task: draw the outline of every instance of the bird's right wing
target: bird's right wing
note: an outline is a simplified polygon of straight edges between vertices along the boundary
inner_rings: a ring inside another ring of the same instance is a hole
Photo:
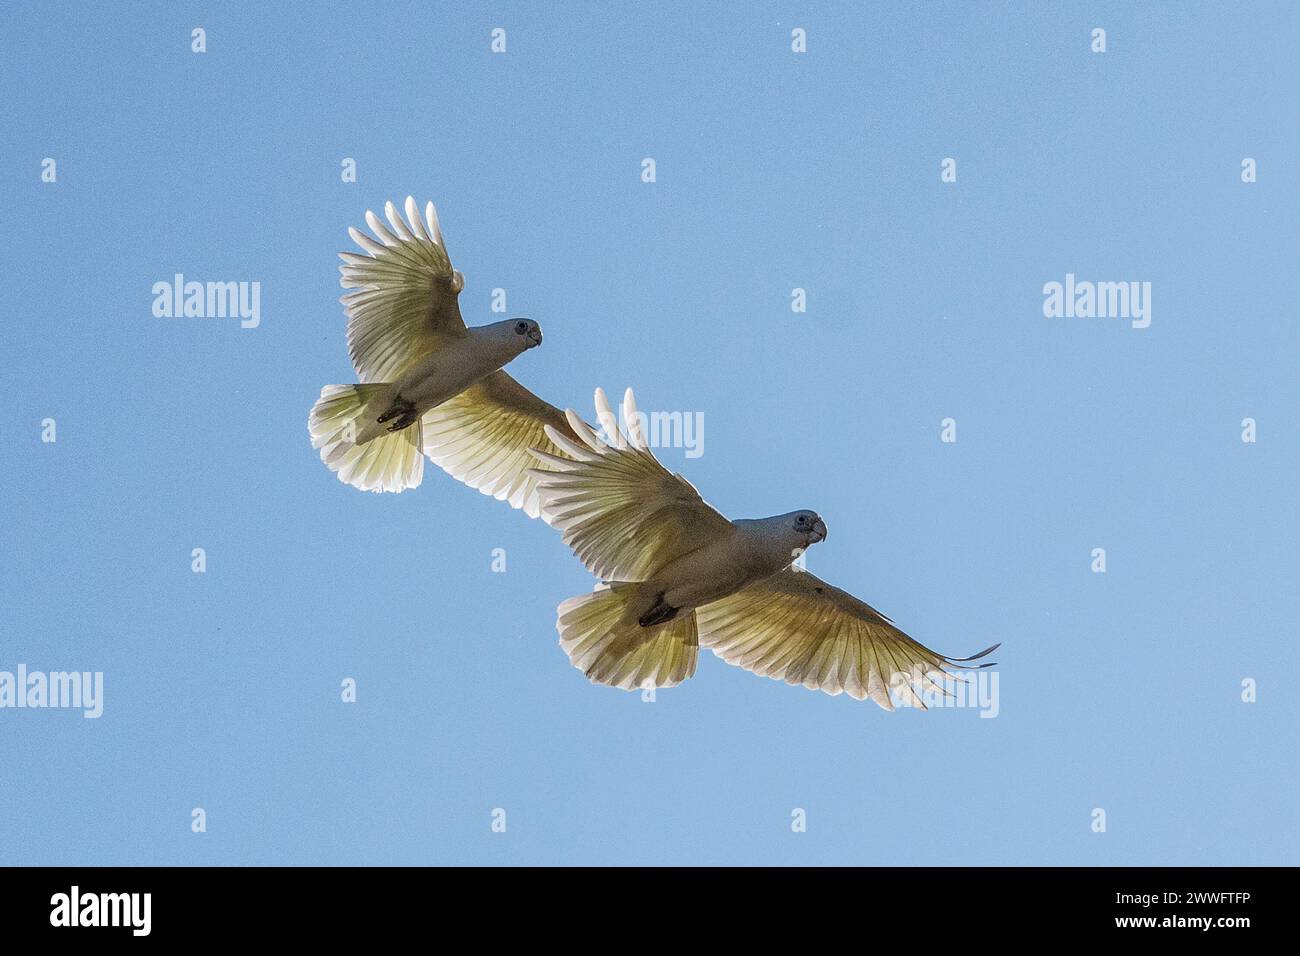
[[[703,500],[687,479],[669,472],[652,456],[642,434],[631,388],[626,391],[623,408],[626,437],[619,428],[603,391],[596,389],[597,418],[604,430],[617,440],[615,446],[607,443],[569,409],[565,415],[577,441],[549,425],[546,434],[567,458],[537,449],[532,454],[549,467],[534,470],[544,518],[561,532],[564,541],[593,573],[605,581],[643,581],[673,560],[733,531],[732,523]]]
[[[361,383],[385,383],[397,380],[401,372],[439,347],[446,338],[468,334],[457,303],[464,278],[451,267],[433,204],[428,202],[423,219],[413,198],[406,197],[406,223],[390,201],[385,206],[388,227],[371,210],[365,217],[377,240],[352,227],[348,233],[366,255],[343,251],[340,284],[349,291],[341,299],[349,319],[347,333],[350,356]]]
[[[570,428],[563,413],[534,394],[501,369],[421,416],[424,455],[459,481],[524,511],[530,517],[539,517],[538,479],[530,472],[533,459],[529,450],[536,447],[556,457],[562,452],[546,435],[549,426],[573,442],[578,437]]]
[[[808,572],[788,568],[720,600],[697,608],[699,642],[727,662],[763,676],[837,695],[844,692],[857,699],[869,697],[885,710],[894,710],[891,691],[912,706],[925,707],[916,691],[931,687],[947,694],[940,682],[954,676],[946,670],[979,669],[965,666],[998,648],[997,644],[969,658],[953,659],[934,652],[898,629],[889,619],[859,599]]]

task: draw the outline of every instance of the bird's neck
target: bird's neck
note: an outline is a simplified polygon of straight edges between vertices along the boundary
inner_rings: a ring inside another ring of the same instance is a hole
[[[760,519],[741,519],[734,521],[756,573],[761,577],[781,570],[794,560],[793,548],[779,523],[782,518],[764,518]]]
[[[486,362],[494,363],[491,370],[499,369],[517,357],[523,350],[520,346],[522,337],[512,332],[503,335],[500,329],[489,326],[484,327],[472,327],[468,329],[469,335],[474,344],[474,352]]]

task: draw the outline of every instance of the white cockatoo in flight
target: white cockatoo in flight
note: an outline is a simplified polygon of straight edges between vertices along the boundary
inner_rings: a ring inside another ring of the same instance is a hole
[[[942,680],[955,677],[946,668],[968,670],[991,665],[968,666],[1000,645],[963,660],[944,657],[919,644],[864,602],[791,564],[807,547],[826,538],[827,527],[816,512],[806,510],[760,519],[729,520],[704,501],[687,479],[667,471],[651,453],[642,434],[631,388],[624,395],[622,432],[602,390],[595,391],[598,422],[611,441],[603,440],[570,409],[566,431],[546,425],[547,436],[567,458],[543,448],[532,452],[547,468],[533,470],[545,515],[585,566],[603,582],[594,593],[577,596],[559,605],[557,624],[562,648],[591,681],[625,689],[676,685],[693,676],[701,643],[729,663],[772,678],[837,695],[844,692],[892,711],[891,691],[912,706],[925,706],[916,692],[929,685],[946,694]]]
[[[375,239],[352,227],[348,232],[362,252],[341,252],[341,285],[350,291],[341,298],[348,317],[347,340],[359,384],[325,386],[309,417],[309,433],[325,464],[344,482],[362,490],[397,493],[421,484],[425,456],[464,483],[538,517],[538,502],[528,449],[539,445],[555,453],[543,428],[569,432],[563,413],[529,392],[501,368],[543,339],[538,323],[521,317],[478,327],[466,327],[457,302],[465,278],[451,266],[433,203],[428,203],[422,218],[414,198],[406,197],[404,221],[390,201],[385,207],[387,226],[370,210],[365,217]]]

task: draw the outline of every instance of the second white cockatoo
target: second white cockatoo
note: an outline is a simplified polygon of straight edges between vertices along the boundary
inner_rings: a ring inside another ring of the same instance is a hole
[[[519,355],[543,341],[538,323],[524,317],[467,328],[457,303],[465,278],[451,265],[434,206],[428,202],[422,217],[414,198],[406,198],[404,222],[391,202],[385,205],[386,224],[371,211],[365,216],[374,238],[352,227],[348,232],[362,252],[341,252],[341,285],[350,291],[341,298],[348,317],[347,340],[359,384],[325,386],[309,417],[309,433],[325,464],[346,484],[373,492],[399,492],[422,483],[424,456],[470,486],[537,517],[538,502],[528,449],[539,445],[558,451],[546,438],[545,427],[568,433],[564,415],[522,386],[501,368]]]
[[[667,471],[651,453],[642,434],[631,388],[624,394],[622,431],[602,389],[595,392],[597,417],[607,442],[570,410],[565,431],[547,425],[545,433],[566,458],[539,447],[532,454],[547,467],[533,470],[545,516],[588,569],[603,581],[596,591],[569,599],[559,606],[557,624],[562,648],[591,681],[626,689],[675,685],[694,675],[700,644],[727,662],[788,683],[873,701],[892,711],[891,692],[912,706],[924,706],[917,693],[930,685],[947,694],[941,682],[954,676],[949,670],[978,669],[966,663],[984,657],[999,644],[966,659],[947,658],[918,643],[864,602],[791,564],[808,546],[826,539],[827,527],[816,511],[802,510],[767,518],[729,520],[704,501],[687,479]]]

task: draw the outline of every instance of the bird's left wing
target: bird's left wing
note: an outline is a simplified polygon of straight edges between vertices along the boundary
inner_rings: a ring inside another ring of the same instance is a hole
[[[343,251],[340,284],[349,291],[341,299],[348,316],[347,335],[350,355],[361,383],[388,383],[398,378],[402,371],[441,346],[449,338],[468,334],[457,303],[464,279],[451,265],[433,203],[427,203],[423,218],[413,197],[406,197],[404,222],[390,201],[385,207],[387,225],[369,210],[365,217],[375,239],[352,227],[349,234],[365,254]]]
[[[544,518],[561,532],[564,541],[591,572],[605,581],[644,581],[669,562],[735,531],[732,523],[707,503],[686,479],[665,469],[651,452],[643,434],[631,389],[624,394],[623,414],[626,436],[620,429],[602,388],[595,392],[597,419],[614,444],[610,444],[570,411],[566,412],[570,428],[581,440],[574,440],[552,428],[547,435],[568,458],[537,450],[533,454],[549,468],[531,470],[538,479]]]
[[[789,568],[697,610],[699,642],[727,662],[758,674],[835,695],[845,692],[856,699],[869,697],[885,710],[894,710],[891,690],[911,705],[925,708],[917,692],[930,685],[947,694],[941,682],[954,676],[947,669],[976,669],[965,664],[996,650],[997,644],[969,658],[951,659],[926,648],[893,625],[889,619],[855,597],[808,572]]]
[[[423,454],[459,481],[524,511],[529,517],[539,517],[538,478],[529,473],[534,461],[528,450],[535,447],[558,457],[562,452],[544,433],[547,425],[574,441],[578,440],[561,411],[535,395],[500,369],[422,416]]]

